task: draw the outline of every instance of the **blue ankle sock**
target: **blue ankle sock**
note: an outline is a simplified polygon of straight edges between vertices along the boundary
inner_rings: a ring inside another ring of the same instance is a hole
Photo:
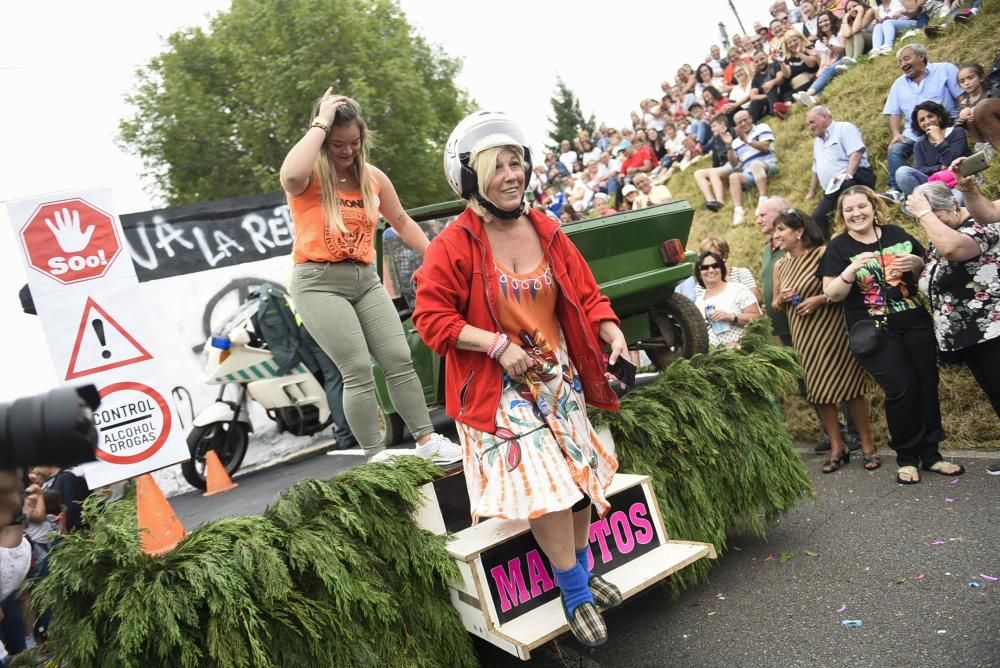
[[[584,547],[575,551],[576,555],[577,561],[586,572],[590,575],[589,560],[589,547]]]
[[[580,605],[587,602],[593,602],[593,596],[589,588],[588,582],[589,578],[586,570],[577,563],[572,569],[561,571],[553,566],[553,570],[557,583],[561,589],[565,607],[569,615],[573,614],[574,610]]]

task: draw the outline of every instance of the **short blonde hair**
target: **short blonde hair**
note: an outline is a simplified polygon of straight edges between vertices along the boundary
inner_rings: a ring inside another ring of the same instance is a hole
[[[524,151],[522,146],[514,145],[487,148],[470,157],[470,165],[476,174],[477,182],[477,194],[471,195],[468,199],[468,206],[483,219],[492,218],[491,214],[478,202],[477,195],[486,200],[486,191],[495,171],[498,156],[505,148],[514,152],[523,166],[524,162]],[[525,172],[525,187],[526,189],[531,175]]]
[[[699,245],[699,255],[710,251],[713,249],[717,249],[719,254],[728,256],[730,252],[730,248],[728,243],[724,238],[716,236],[709,236],[702,240]]]

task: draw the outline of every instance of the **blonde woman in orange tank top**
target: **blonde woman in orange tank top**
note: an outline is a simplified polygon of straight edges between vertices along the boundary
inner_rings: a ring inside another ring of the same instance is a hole
[[[374,238],[379,212],[410,247],[422,254],[430,242],[424,232],[405,212],[390,180],[382,171],[367,162],[371,136],[356,102],[329,89],[313,106],[311,125],[285,158],[279,177],[288,200],[295,229],[291,291],[304,326],[338,367],[344,379],[344,411],[347,421],[369,460],[383,460],[389,455],[383,449],[370,355],[384,371],[393,406],[406,423],[417,443],[416,450],[401,451],[444,464],[460,461],[462,454],[458,445],[434,432],[398,315],[379,278],[374,263]]]

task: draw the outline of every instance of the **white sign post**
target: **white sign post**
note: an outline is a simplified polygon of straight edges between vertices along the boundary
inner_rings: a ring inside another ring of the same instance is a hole
[[[113,208],[110,189],[98,189],[81,192],[59,193],[9,202],[6,206],[24,257],[30,290],[58,374],[67,385],[95,384],[103,400],[94,417],[99,431],[97,461],[82,468],[91,489],[172,465],[190,456],[169,400],[170,389],[161,370],[160,347],[144,305],[132,261],[124,244],[124,234]]]

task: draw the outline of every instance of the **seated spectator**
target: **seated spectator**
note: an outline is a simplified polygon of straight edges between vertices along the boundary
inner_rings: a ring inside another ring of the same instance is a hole
[[[825,106],[815,106],[807,114],[807,126],[814,137],[811,181],[805,198],[810,201],[816,197],[817,185],[823,187],[823,195],[819,204],[812,213],[812,219],[825,238],[830,238],[830,215],[835,209],[840,193],[847,188],[859,184],[873,188],[876,182],[861,132],[854,124],[844,121],[834,121],[831,113]]]
[[[928,100],[920,103],[914,109],[911,118],[911,126],[919,137],[914,146],[914,159],[912,167],[905,165],[900,166],[896,173],[896,181],[901,192],[905,195],[911,195],[916,187],[926,182],[930,179],[941,180],[950,187],[955,185],[956,181],[954,174],[949,167],[957,158],[969,155],[967,136],[963,128],[952,126],[952,117],[943,106],[936,102]],[[961,193],[955,189],[954,194],[958,202],[963,202]]]
[[[583,138],[580,140],[581,146],[581,150],[580,161],[582,165],[586,166],[589,162],[598,160],[602,151],[595,147],[590,138]]]
[[[871,45],[872,35],[871,31],[875,18],[875,9],[869,7],[859,0],[851,0],[847,3],[845,15],[841,23],[840,37],[844,40],[845,54],[843,65],[850,66],[855,64],[859,58],[867,52]]]
[[[781,64],[784,78],[788,83],[788,87],[793,93],[807,90],[814,80],[819,68],[819,59],[814,49],[810,47],[801,33],[791,31],[785,34]]]
[[[664,185],[653,185],[652,181],[648,175],[639,172],[633,180],[633,184],[637,190],[637,195],[632,204],[632,209],[634,210],[656,205],[669,203],[673,201],[672,196],[668,188]]]
[[[563,208],[569,206],[567,194],[561,190],[553,183],[546,189],[547,203],[547,212],[558,220],[560,218]]]
[[[788,7],[786,3],[787,19],[790,24],[800,23],[803,19],[800,7],[802,0],[792,0],[792,5]],[[774,5],[785,4],[783,0],[779,0]]]
[[[559,162],[563,165],[570,174],[578,170],[577,161],[578,163],[578,155],[576,151],[572,150],[571,144],[569,140],[563,139],[560,143],[560,150],[561,152],[558,158]]]
[[[982,100],[994,97],[991,91],[986,88],[987,78],[983,67],[977,63],[963,65],[958,72],[958,83],[964,92],[957,98],[957,119],[954,125],[964,128],[971,142],[975,142],[975,152],[986,151],[988,159],[992,160],[993,151],[991,146],[980,134],[974,120],[974,107]]]
[[[800,24],[793,26],[793,29],[801,34],[810,43],[815,40],[817,31],[817,20],[818,10],[815,0],[803,0],[800,5],[800,9],[802,20]]]
[[[767,201],[767,179],[775,173],[777,168],[777,161],[772,150],[774,136],[769,126],[763,123],[754,125],[748,111],[740,110],[735,115],[735,137],[728,140],[728,158],[730,165],[734,168],[728,177],[734,205],[733,224],[738,225],[744,222],[745,212],[742,206],[743,190],[756,186],[760,195],[760,201]]]
[[[728,86],[723,80],[721,76],[716,76],[711,68],[708,64],[702,63],[696,70],[694,75],[696,80],[695,91],[695,95],[701,100],[704,89],[708,86],[712,86],[721,92],[728,90]]]
[[[907,16],[906,8],[901,0],[882,0],[876,8],[872,37],[873,47],[870,54],[874,57],[892,53],[897,33],[912,29],[917,25],[917,21]]]
[[[639,172],[649,173],[659,163],[653,151],[646,143],[643,136],[637,133],[633,142],[624,141],[618,148],[624,156],[620,172],[626,177],[632,177]]]
[[[612,197],[617,190],[620,182],[621,168],[621,161],[616,158],[613,158],[609,152],[605,151],[600,155],[598,170],[602,181],[600,190]]]
[[[591,189],[589,189],[582,179],[577,177],[565,177],[563,187],[564,191],[567,195],[570,206],[574,211],[580,213],[588,210],[592,201],[594,193]],[[560,215],[562,215],[567,207],[564,207]]]
[[[913,111],[917,104],[925,100],[935,101],[942,105],[950,115],[955,111],[957,98],[963,93],[957,82],[958,67],[950,63],[928,63],[928,50],[923,44],[916,43],[901,47],[897,54],[902,74],[892,83],[883,112],[889,119],[891,138],[888,153],[888,191],[881,196],[894,202],[900,202],[903,198],[896,181],[896,175],[900,167],[906,164],[913,152],[915,143],[919,136],[910,122]]]
[[[748,268],[731,266],[729,262],[730,252],[730,246],[724,238],[717,236],[708,236],[700,242],[698,250],[699,254],[709,252],[717,254],[727,266],[727,281],[741,283],[752,292],[759,302],[763,302],[763,295],[752,272]]]
[[[673,164],[683,159],[686,149],[684,142],[684,135],[677,132],[677,128],[675,123],[671,122],[665,125],[665,135],[663,139],[664,154],[659,163],[665,167],[669,167]]]
[[[593,211],[600,217],[614,214],[616,211],[610,204],[610,199],[606,192],[596,192],[594,198]]]
[[[707,64],[712,68],[713,76],[721,78],[726,64],[726,60],[722,59],[720,47],[713,44],[710,48],[710,53],[705,62]]]
[[[689,111],[689,122],[685,132],[687,136],[692,137],[694,141],[698,144],[698,155],[704,152],[705,148],[711,139],[712,133],[710,125],[705,119],[705,107],[700,103],[694,103]]]
[[[570,172],[564,164],[558,161],[557,156],[553,153],[547,153],[545,157],[546,177],[548,182],[553,183],[570,174]]]
[[[664,138],[660,132],[653,128],[647,128],[644,132],[647,143],[652,150],[658,161],[662,161],[667,152],[665,146]]]
[[[718,113],[722,113],[728,103],[728,99],[722,96],[720,92],[712,86],[707,86],[703,92],[703,98],[706,111],[713,115]],[[738,67],[743,65],[738,63]]]
[[[738,110],[749,109],[751,100],[750,96],[752,87],[751,83],[752,77],[751,67],[746,63],[741,63],[736,69],[736,77],[737,83],[729,92],[728,102],[724,104],[721,110],[724,113],[732,120]]]
[[[628,211],[634,209],[634,205],[638,196],[638,190],[635,185],[629,183],[622,188],[622,196],[617,208],[618,212]]]
[[[774,62],[769,62],[765,52],[757,51],[753,57],[754,74],[751,83],[751,94],[750,111],[753,122],[757,122],[762,118],[770,113],[783,119],[788,109],[787,99],[790,93],[784,86],[784,76],[780,63]]]
[[[832,12],[826,11],[817,18],[818,34],[814,47],[819,57],[819,69],[815,78],[806,90],[793,94],[793,98],[798,102],[810,107],[818,103],[818,96],[833,77],[841,73],[837,68],[840,64],[845,51],[843,40],[839,34],[839,21]]]
[[[694,176],[696,182],[705,199],[705,208],[713,212],[723,209],[724,190],[722,179],[728,177],[733,169],[728,160],[729,145],[732,141],[725,115],[718,114],[712,118],[710,125],[713,135],[710,145],[710,151],[712,158],[712,167],[695,171]]]
[[[735,69],[738,63],[742,62],[740,56],[740,50],[735,46],[733,46],[728,49],[727,54],[726,64],[724,68],[722,77],[724,82],[730,86],[735,84]]]
[[[747,324],[762,315],[757,299],[743,284],[727,281],[727,272],[725,263],[719,255],[711,252],[700,254],[696,268],[695,280],[704,290],[698,297],[695,303],[699,310],[706,319],[710,345],[715,346],[738,347]]]
[[[1000,289],[997,285],[995,257],[1000,256],[1000,225],[977,223],[943,183],[929,183],[918,187],[907,201],[907,207],[918,219],[928,235],[927,261],[919,283],[921,292],[928,298],[939,350],[953,355],[966,364],[989,399],[996,413],[1000,418]]]
[[[633,110],[630,114],[630,118],[632,125],[632,129],[635,131],[639,131],[644,130],[644,126],[643,122],[639,113]]]

